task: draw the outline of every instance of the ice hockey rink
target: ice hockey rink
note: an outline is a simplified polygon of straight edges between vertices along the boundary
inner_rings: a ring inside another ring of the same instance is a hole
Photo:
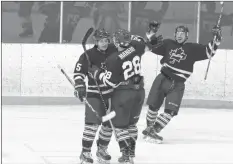
[[[67,106],[20,106],[16,105],[10,106],[2,106],[2,160],[3,164],[78,164],[81,150],[81,141],[84,122],[84,109],[83,105]],[[139,136],[136,152],[135,164],[149,163],[158,164],[167,164],[171,163],[175,164],[204,163],[209,164],[222,163],[233,163],[233,127],[233,111],[228,109],[211,109],[189,108],[182,108],[178,117],[174,118],[167,127],[160,133],[164,138],[164,143],[159,145],[144,142],[142,138],[141,132],[145,125],[146,107],[144,107],[138,124],[139,130]],[[118,146],[113,135],[112,140],[109,146],[109,151],[112,156],[112,163],[118,163],[117,159],[120,155]],[[96,149],[96,145],[94,142],[92,153],[96,164],[97,163],[95,155]]]

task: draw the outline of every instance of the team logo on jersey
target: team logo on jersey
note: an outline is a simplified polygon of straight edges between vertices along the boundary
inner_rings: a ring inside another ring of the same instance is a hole
[[[170,61],[168,61],[172,64],[174,64],[176,62],[180,62],[181,60],[185,60],[187,56],[187,53],[186,55],[182,47],[180,48],[178,48],[173,50],[173,49],[169,52],[170,56]]]
[[[103,61],[101,64],[101,69],[102,69],[106,70],[107,68],[105,63]]]

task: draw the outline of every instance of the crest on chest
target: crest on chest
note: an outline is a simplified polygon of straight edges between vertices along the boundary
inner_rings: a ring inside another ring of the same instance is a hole
[[[172,49],[170,50],[169,55],[169,63],[171,64],[175,64],[176,62],[180,63],[182,60],[186,60],[187,56],[187,53],[186,55],[182,47],[174,49]]]

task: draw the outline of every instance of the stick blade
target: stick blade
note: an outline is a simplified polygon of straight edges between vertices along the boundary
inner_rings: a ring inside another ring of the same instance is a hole
[[[102,122],[105,122],[110,120],[116,116],[116,115],[115,111],[111,111],[110,113],[102,117]]]

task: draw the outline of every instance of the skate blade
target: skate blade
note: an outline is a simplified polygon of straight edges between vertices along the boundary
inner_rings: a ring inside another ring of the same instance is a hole
[[[125,162],[126,161],[122,162],[119,162],[119,164],[134,164],[130,162],[131,161]]]
[[[104,160],[101,158],[97,157],[97,160],[99,164],[110,164],[110,160]]]
[[[162,144],[162,141],[157,139],[152,138],[148,136],[144,135],[143,138],[146,142],[151,143],[158,144]]]
[[[94,164],[86,161],[81,161],[80,164]]]
[[[130,157],[130,163],[133,164],[134,164],[134,157]]]

